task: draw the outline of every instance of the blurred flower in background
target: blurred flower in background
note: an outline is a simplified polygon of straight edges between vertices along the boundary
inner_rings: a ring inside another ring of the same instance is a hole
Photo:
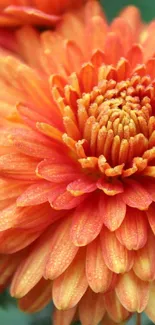
[[[86,1],[84,0],[54,0],[51,1],[47,0],[2,0],[0,3],[0,26],[6,27],[23,25],[26,24],[33,24],[41,26],[54,26],[59,20],[58,16],[68,10],[72,9],[76,9],[80,7]]]
[[[1,47],[0,56],[0,90],[0,124],[1,128],[0,149],[0,251],[1,255],[0,270],[2,290],[11,281],[11,294],[19,299],[19,306],[23,311],[35,312],[43,308],[52,298],[55,306],[53,321],[55,325],[68,325],[75,319],[80,319],[83,325],[90,324],[97,325],[100,321],[106,325],[125,321],[135,312],[141,313],[144,309],[151,320],[155,321],[154,305],[155,279],[154,249],[155,245],[155,202],[155,95],[154,22],[148,25],[142,23],[138,9],[132,6],[127,8],[109,26],[98,1],[89,1],[77,14],[70,12],[65,14],[54,30],[47,30],[40,32],[28,25],[14,31],[13,40],[16,49],[14,54]]]

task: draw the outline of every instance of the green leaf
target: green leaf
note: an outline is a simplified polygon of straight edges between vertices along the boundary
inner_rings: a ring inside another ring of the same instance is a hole
[[[141,11],[142,16],[143,20],[148,21],[154,19],[155,15],[155,0],[132,0],[134,1],[128,0],[116,0],[112,1],[108,0],[101,0],[101,3],[104,9],[109,20],[111,20],[116,16],[117,16],[122,9],[124,7],[130,5],[134,5],[138,7]]]

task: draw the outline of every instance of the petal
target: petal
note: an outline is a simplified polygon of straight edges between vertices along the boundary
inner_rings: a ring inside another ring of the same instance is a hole
[[[96,238],[98,234],[99,234],[102,227],[103,222],[101,217],[100,216],[98,206],[98,197],[96,197],[92,196],[79,205],[76,209],[73,215],[73,218],[71,232],[71,239],[76,246],[84,246],[86,245]]]
[[[8,154],[0,157],[0,172],[4,174],[5,176],[18,179],[26,180],[31,181],[29,180],[34,180],[38,179],[35,172],[38,162],[35,160],[29,157],[22,155],[23,154],[11,153],[13,154]],[[10,163],[11,160],[11,165]]]
[[[76,312],[76,307],[74,307],[68,310],[62,311],[64,310],[59,310],[55,308],[54,312],[52,316],[53,325],[70,325],[73,319]]]
[[[54,279],[58,277],[60,275],[66,270],[73,260],[78,251],[78,247],[74,246],[74,245],[71,240],[70,236],[71,222],[71,217],[67,218],[65,217],[64,219],[55,231],[52,242],[50,246],[49,254],[46,262],[45,277],[50,279]]]
[[[50,206],[47,204],[41,205],[43,206],[27,207],[21,208],[16,206],[16,203],[9,205],[9,201],[7,207],[0,211],[0,231],[3,231],[12,228],[20,228],[27,229],[40,230],[55,221],[59,215],[56,211],[52,210]]]
[[[57,141],[61,143],[62,143],[62,137],[63,133],[58,129],[47,123],[39,122],[37,122],[36,125],[37,129],[42,133],[46,135],[52,139]],[[43,158],[47,158],[49,157],[45,157]]]
[[[155,296],[155,282],[152,282],[150,288],[150,293],[148,302],[147,306],[145,310],[146,315],[150,318],[153,323],[155,322],[155,310],[154,306]]]
[[[92,290],[97,293],[100,292],[105,292],[111,289],[116,279],[116,275],[109,270],[104,261],[102,254],[100,240],[101,239],[97,238],[94,241],[87,246],[86,259],[86,274],[88,283]]]
[[[26,191],[18,197],[17,202],[17,206],[23,207],[25,206],[36,205],[41,204],[47,201],[48,201],[48,197],[50,192],[54,189],[55,185],[56,184],[52,184],[49,182],[45,181],[41,181],[37,183],[32,185],[26,189]]]
[[[147,219],[145,213],[139,210],[131,208],[128,207],[127,210],[125,218],[119,229],[116,230],[116,234],[117,238],[120,242],[123,245],[129,250],[138,250],[143,247],[146,243],[147,239],[148,228]]]
[[[146,245],[141,249],[135,252],[135,260],[134,264],[133,269],[135,273],[141,280],[146,281],[153,281],[155,278],[155,262],[154,255],[155,239],[154,235],[150,232],[148,236],[148,239]]]
[[[143,174],[144,176],[155,177],[155,166],[148,166],[148,168],[147,166],[143,172]]]
[[[29,107],[28,107],[23,104],[19,103],[18,105],[17,103],[17,111],[18,111],[20,116],[22,119],[26,124],[27,125],[31,127],[31,128],[36,130],[36,124],[39,123],[38,121],[47,123],[48,121],[48,120],[44,115],[40,114],[37,112],[36,112]]]
[[[101,323],[99,324],[104,325],[115,325],[118,323],[114,322],[113,321],[113,320],[109,318],[108,314],[106,313]],[[124,322],[120,324],[120,325],[124,325]]]
[[[153,20],[151,23],[147,25],[147,27],[144,31],[141,38],[142,38],[142,44],[144,49],[144,53],[145,57],[144,56],[145,61],[154,56],[154,44],[155,46],[153,35],[154,35],[155,25]]]
[[[2,287],[8,284],[8,280],[10,280],[10,278],[16,269],[18,265],[20,260],[22,260],[22,259],[24,255],[24,253],[22,254],[23,256],[20,256],[20,253],[15,253],[17,254],[5,255],[0,255],[0,292]]]
[[[17,150],[26,155],[38,158],[49,158],[55,154],[55,146],[52,142],[48,140],[43,136],[31,130],[32,131],[25,129],[21,128],[17,128],[15,129],[11,129],[10,132],[9,138],[10,140],[17,149]]]
[[[99,68],[105,61],[105,56],[104,52],[100,51],[102,50],[96,49],[93,54],[91,60],[92,64],[97,68]]]
[[[79,176],[79,170],[73,166],[68,164],[66,164],[62,161],[60,164],[56,164],[49,160],[44,160],[38,165],[37,170],[37,174],[41,177],[49,181],[56,183],[69,182],[73,180]]]
[[[155,236],[155,203],[153,202],[150,206],[146,212],[150,226]]]
[[[89,52],[91,52],[97,49],[103,50],[107,33],[108,27],[104,19],[103,20],[98,14],[93,17],[91,17],[88,21],[86,29],[86,34],[88,45]]]
[[[49,199],[49,201],[52,207],[57,210],[69,210],[74,208],[81,204],[87,197],[87,195],[86,194],[81,196],[77,197],[72,196],[68,191],[63,191],[63,193],[62,193],[55,198],[54,200]]]
[[[26,7],[11,5],[6,8],[5,11],[7,13],[14,18],[18,19],[19,23],[17,24],[23,24],[25,21],[25,23],[28,21],[30,25],[31,24],[52,26],[56,24],[61,19],[57,16],[51,15],[49,15],[41,11],[31,7]]]
[[[132,28],[131,30],[130,26],[126,20],[122,18],[118,17],[119,18],[115,18],[112,23],[110,29],[111,32],[115,32],[117,34],[123,45],[125,52],[130,48],[133,42],[133,37]],[[123,29],[123,34],[122,32]]]
[[[68,191],[74,196],[79,196],[84,194],[85,193],[90,193],[96,190],[97,186],[96,187],[96,182],[93,181],[87,177],[83,177],[74,181],[67,186],[67,191]]]
[[[0,200],[10,199],[16,197],[17,197],[26,189],[29,184],[28,182],[21,181],[9,179],[10,178],[0,178]]]
[[[94,66],[90,63],[87,63],[83,64],[83,65],[81,69],[79,79],[80,77],[80,83],[82,92],[88,93],[89,92],[90,92],[95,85],[95,80],[96,78]]]
[[[130,64],[132,69],[134,69],[138,64],[142,64],[143,62],[143,52],[141,46],[138,44],[136,44],[132,46],[130,50],[129,50],[127,54],[127,58]]]
[[[102,178],[97,181],[97,187],[100,189],[106,194],[110,196],[114,196],[115,195],[123,192],[123,186],[121,182],[119,181],[115,181],[111,183],[106,180]]]
[[[32,313],[37,312],[41,310],[51,301],[52,297],[52,293],[51,291],[52,285],[51,281],[48,281],[42,278],[34,288],[32,288],[32,290],[22,298],[19,300],[18,305],[18,306],[21,310],[25,312]]]
[[[124,56],[124,51],[120,37],[114,32],[110,32],[112,33],[108,33],[105,42],[104,49],[106,57],[106,63],[115,65],[119,60],[120,58]]]
[[[116,295],[115,291],[111,291],[111,292],[105,294],[104,298],[105,304],[106,309],[109,315],[109,316],[114,322],[119,323],[125,320],[129,317],[130,313],[123,307]]]
[[[44,269],[46,264],[46,260],[50,250],[50,247],[53,235],[53,231],[55,230],[55,226],[51,226],[38,240],[31,248],[30,252],[19,266],[13,278],[13,280],[11,286],[11,295],[20,298],[27,294],[41,279],[43,275]]]
[[[125,274],[121,276],[116,288],[116,292],[119,299],[122,304],[128,311],[132,312],[136,312],[140,313],[145,309],[148,302],[149,296],[149,283],[141,280],[135,275],[133,271],[128,272],[130,273],[125,273]]]
[[[149,76],[153,79],[155,78],[155,58],[152,58],[148,60],[146,64],[146,68],[147,70],[146,71]]]
[[[150,179],[143,181],[143,183],[145,187],[146,189],[147,187],[147,190],[151,197],[154,202],[155,200],[155,180],[151,179]]]
[[[19,229],[9,229],[0,233],[0,253],[5,254],[11,254],[21,250],[22,249],[28,246],[33,242],[40,236],[41,232],[42,231],[30,232],[29,230]]]
[[[72,308],[77,304],[87,289],[88,285],[87,280],[85,274],[85,252],[81,248],[79,252],[76,256],[72,263],[65,272],[56,279],[54,280],[53,285],[53,301],[56,307],[61,310]]]
[[[147,210],[152,201],[150,194],[148,192],[141,184],[134,180],[129,180],[125,182],[124,192],[122,195],[122,197],[124,201],[127,205],[140,210]]]
[[[130,72],[131,67],[130,66],[129,61],[124,58],[122,58],[118,61],[117,68],[117,80],[120,81],[126,80],[127,76],[128,78],[130,74]],[[120,159],[124,157],[122,156],[121,158],[121,156],[123,152],[122,153],[120,152],[119,162],[122,162],[120,161],[124,159]],[[114,168],[116,168],[115,166]]]
[[[113,196],[109,196],[109,197],[104,195],[100,195],[100,199],[99,206],[100,215],[102,218],[105,225],[109,230],[114,231],[118,228],[119,228],[124,219],[126,211],[126,205],[122,199],[122,197],[118,195]]]
[[[97,325],[102,319],[105,313],[104,302],[104,295],[101,293],[96,294],[90,289],[88,289],[84,296],[82,298],[79,304],[79,317],[82,324],[87,325]]]
[[[78,46],[79,45],[75,42],[70,40],[67,40],[65,44],[65,48],[67,59],[67,60],[69,63],[70,72],[77,71],[81,68],[81,66],[84,61],[84,57],[82,53],[82,52]]]
[[[116,273],[123,273],[129,271],[132,267],[133,266],[134,258],[133,252],[129,251],[123,246],[120,243],[117,239],[115,233],[110,232],[106,227],[103,227],[100,235],[101,241],[102,252],[105,263],[110,270]]]
[[[135,36],[139,33],[139,29],[141,26],[141,18],[139,9],[135,6],[131,5],[126,7],[122,10],[122,11],[120,15],[120,17],[121,17],[126,20],[132,29]]]

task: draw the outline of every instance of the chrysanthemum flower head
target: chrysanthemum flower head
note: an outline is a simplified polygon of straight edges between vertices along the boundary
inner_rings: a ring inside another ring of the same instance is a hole
[[[106,324],[118,323],[128,319],[133,312],[145,311],[154,322],[155,264],[154,260],[155,236],[155,97],[154,21],[148,27],[141,23],[138,10],[132,6],[128,8],[108,26],[101,9],[96,1],[90,1],[81,11],[81,15],[65,14],[62,21],[53,32],[49,30],[40,33],[29,27],[23,27],[15,33],[18,57],[1,50],[0,95],[1,136],[0,141],[0,173],[1,177],[0,196],[1,200],[0,225],[1,281],[3,285],[13,276],[11,287],[11,294],[19,299],[19,307],[25,311],[33,312],[42,308],[52,299],[56,307],[54,318],[54,325],[70,324],[74,317],[78,317],[84,325],[92,324],[97,325],[101,320]],[[7,267],[7,277],[3,270]]]
[[[59,20],[59,16],[67,10],[79,8],[83,2],[84,4],[84,0],[77,0],[79,1],[71,0],[4,0],[0,2],[0,26],[10,27],[15,26],[26,24],[33,24],[43,26],[52,26],[56,24]]]

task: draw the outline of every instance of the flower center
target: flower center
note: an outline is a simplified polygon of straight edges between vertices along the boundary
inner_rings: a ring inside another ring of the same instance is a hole
[[[108,176],[114,176],[118,175],[129,176],[137,171],[142,172],[155,154],[155,118],[153,110],[155,106],[154,99],[154,86],[149,76],[140,76],[136,74],[132,76],[124,81],[118,81],[118,76],[114,78],[97,78],[96,86],[91,87],[87,79],[87,87],[83,86],[80,78],[74,73],[74,85],[64,87],[65,91],[63,119],[66,132],[63,136],[63,141],[75,154],[82,168],[89,168],[94,169],[99,168],[100,171]],[[150,159],[150,150],[153,151]]]

